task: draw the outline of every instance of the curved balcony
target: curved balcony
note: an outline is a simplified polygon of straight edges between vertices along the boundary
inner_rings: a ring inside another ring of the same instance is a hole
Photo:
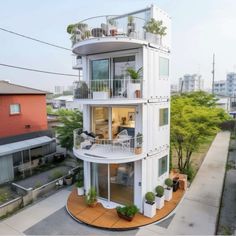
[[[148,33],[145,31],[144,27],[147,21],[141,17],[130,15],[124,15],[122,16],[102,16],[92,17],[75,24],[69,26],[69,30],[71,37],[73,52],[79,55],[86,55],[98,53],[103,52],[107,52],[111,51],[132,49],[141,47],[143,44],[148,43],[160,44],[160,38],[156,35]]]
[[[138,135],[134,138],[130,136],[126,135],[121,135],[114,139],[100,139],[89,136],[84,133],[81,133],[81,129],[75,129],[74,132],[74,148],[73,150],[75,155],[79,158],[86,161],[100,163],[118,163],[136,161],[140,159],[144,158],[144,155],[142,147],[142,143],[143,139],[142,135]]]

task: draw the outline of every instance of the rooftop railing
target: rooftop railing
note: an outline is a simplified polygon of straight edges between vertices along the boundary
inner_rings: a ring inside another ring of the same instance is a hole
[[[142,40],[146,40],[150,42],[159,44],[160,40],[158,36],[154,34],[147,33],[144,28],[147,21],[140,17],[129,15],[123,16],[104,16],[92,17],[85,20],[79,22],[79,23],[68,26],[67,30],[71,35],[72,47],[78,42],[88,39],[94,38],[109,37],[125,37]]]
[[[142,98],[142,80],[121,79],[115,79],[111,80],[90,80],[87,84],[85,81],[81,81],[77,82],[77,86],[74,92],[74,97],[77,99],[110,99],[121,98],[137,99]]]

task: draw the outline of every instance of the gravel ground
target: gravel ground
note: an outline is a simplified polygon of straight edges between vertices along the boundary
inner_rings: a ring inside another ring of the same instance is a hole
[[[230,146],[228,159],[227,166],[227,171],[226,173],[224,189],[222,198],[222,202],[220,212],[217,234],[224,235],[231,235],[236,233],[236,140],[232,140]]]

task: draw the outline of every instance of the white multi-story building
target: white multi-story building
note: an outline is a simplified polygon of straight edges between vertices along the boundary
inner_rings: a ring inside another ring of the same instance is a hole
[[[169,175],[170,99],[169,58],[170,54],[170,18],[166,13],[155,6],[151,6],[145,9],[115,17],[100,17],[82,21],[84,27],[73,37],[73,52],[80,63],[78,67],[83,70],[83,80],[78,82],[75,94],[77,102],[83,105],[83,130],[74,130],[74,147],[73,151],[76,157],[84,161],[84,186],[86,194],[92,186],[96,188],[99,199],[106,207],[114,203],[125,204],[135,203],[142,212],[144,196],[147,191],[154,191],[156,186],[163,183]],[[163,21],[163,25],[167,27],[166,35],[161,38],[156,35],[146,32],[143,27],[151,18]],[[137,71],[142,68],[141,78],[133,81],[126,70],[132,68]]]
[[[231,97],[236,95],[236,73],[232,72],[231,73],[227,73],[226,83],[227,87],[227,91],[226,95]]]
[[[219,81],[215,81],[214,84],[214,93],[217,95],[225,95],[226,97],[227,93],[227,84],[225,80],[221,80]]]
[[[184,78],[180,78],[179,81],[179,88],[180,92],[186,93],[191,92],[200,91],[204,89],[204,82],[200,75],[199,74],[195,74],[189,75],[191,74],[187,74],[182,77]]]

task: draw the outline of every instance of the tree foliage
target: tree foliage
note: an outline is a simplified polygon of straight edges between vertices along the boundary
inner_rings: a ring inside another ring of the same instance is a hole
[[[199,146],[206,141],[207,137],[215,134],[219,129],[219,125],[230,117],[225,113],[223,109],[217,108],[215,107],[216,101],[215,97],[204,92],[195,92],[193,93],[173,96],[171,104],[171,143],[172,147],[176,150],[178,158],[178,167],[180,171],[184,171],[190,168],[191,160],[191,156],[193,152],[198,150]]]
[[[72,150],[73,146],[73,131],[78,128],[82,128],[83,126],[83,117],[81,112],[79,111],[71,111],[62,109],[58,111],[59,115],[59,120],[62,124],[62,126],[58,127],[56,129],[58,133],[58,138],[62,147],[66,148],[68,150]]]

